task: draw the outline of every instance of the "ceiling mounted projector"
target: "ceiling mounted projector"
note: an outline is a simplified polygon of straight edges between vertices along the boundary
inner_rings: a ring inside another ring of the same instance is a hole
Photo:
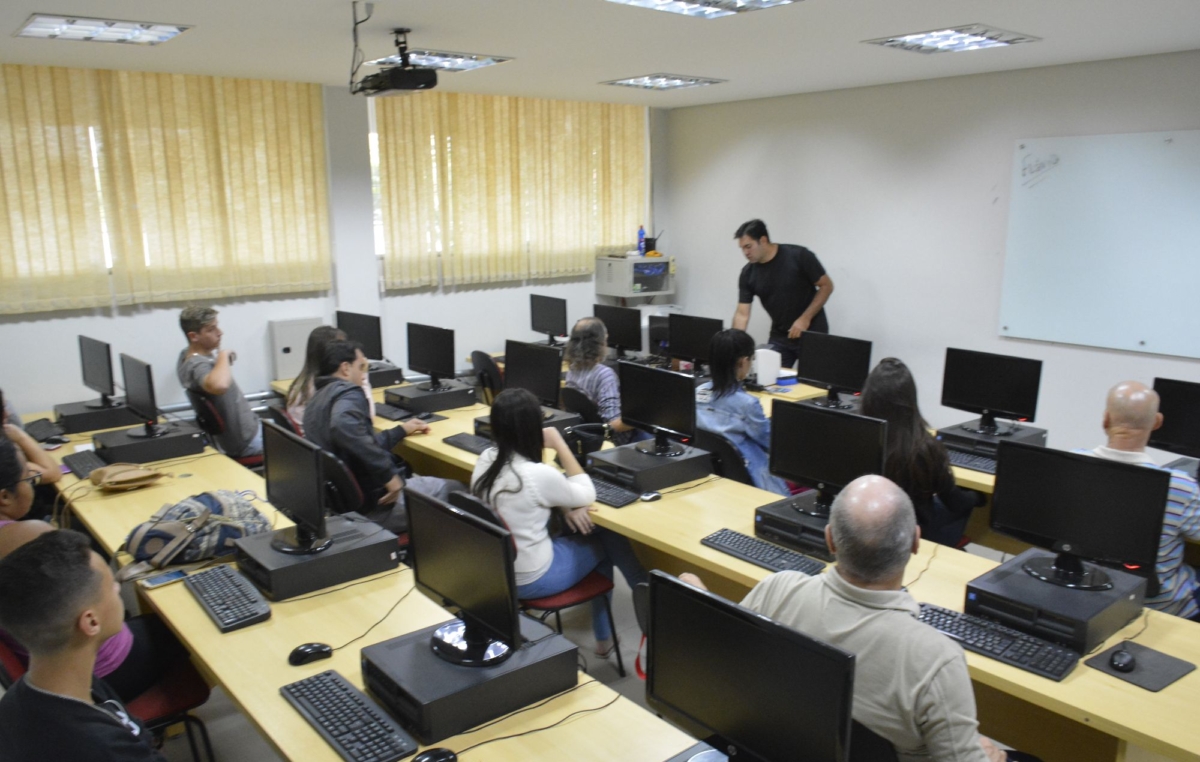
[[[437,69],[413,66],[410,61],[407,40],[407,35],[411,30],[407,28],[398,28],[393,30],[400,65],[385,68],[364,77],[356,83],[351,84],[351,93],[368,95],[368,97],[402,95],[416,91],[429,90],[437,86]]]

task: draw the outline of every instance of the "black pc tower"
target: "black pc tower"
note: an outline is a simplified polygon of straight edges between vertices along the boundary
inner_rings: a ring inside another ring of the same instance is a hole
[[[862,391],[870,371],[873,342],[814,331],[805,331],[800,334],[797,352],[797,379],[801,382],[827,390],[826,397],[807,400],[806,404],[845,410],[857,408],[857,399],[852,403],[842,402],[840,394],[845,393],[857,395]]]
[[[126,409],[141,422],[143,426],[98,433],[92,438],[96,453],[108,463],[144,463],[200,454],[206,446],[205,435],[193,423],[179,422],[164,425],[157,422],[158,414],[151,366],[126,354],[120,354],[126,393]]]
[[[558,347],[507,340],[506,344],[504,384],[506,388],[523,388],[534,394],[542,406],[543,427],[551,426],[562,431],[583,422],[580,415],[558,409],[559,403],[562,352]],[[492,439],[490,415],[476,418],[474,424],[476,435]]]
[[[455,347],[454,330],[412,323],[407,323],[408,351],[408,365],[411,370],[430,375],[430,382],[412,384],[389,390],[385,393],[385,402],[419,413],[424,412],[433,413],[472,405],[476,403],[475,388],[455,379]]]
[[[947,347],[945,361],[941,405],[980,414],[981,418],[938,430],[937,436],[949,449],[995,458],[998,442],[1013,441],[1045,446],[1047,441],[1047,430],[1025,425],[1035,420],[1043,361]],[[1007,425],[998,424],[997,418],[1010,419]]]
[[[142,422],[138,415],[125,407],[123,399],[115,397],[115,389],[110,344],[81,335],[78,338],[83,383],[88,388],[100,394],[100,399],[90,401],[59,404],[54,407],[55,419],[66,434],[70,434],[136,425]]]
[[[1193,476],[1197,476],[1197,467],[1200,456],[1200,383],[1162,378],[1155,378],[1153,388],[1160,398],[1159,412],[1164,416],[1161,427],[1150,434],[1149,446],[1184,456],[1167,464],[1168,468],[1182,470]]]
[[[402,384],[404,380],[403,371],[384,359],[380,318],[376,316],[338,310],[336,314],[337,328],[345,333],[348,338],[362,345],[364,354],[369,361],[368,379],[373,388],[380,388]]]

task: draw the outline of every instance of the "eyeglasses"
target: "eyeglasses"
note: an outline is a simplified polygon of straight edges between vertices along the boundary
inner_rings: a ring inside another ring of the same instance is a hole
[[[10,486],[12,488],[16,488],[21,482],[28,482],[31,488],[37,487],[40,483],[43,475],[39,472],[34,472],[28,476],[19,479]]]

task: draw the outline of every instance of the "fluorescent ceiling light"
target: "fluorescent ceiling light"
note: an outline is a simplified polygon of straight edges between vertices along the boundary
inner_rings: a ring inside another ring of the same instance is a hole
[[[156,45],[169,40],[190,29],[190,25],[163,24],[151,22],[144,22],[81,18],[64,15],[33,14],[13,36],[46,39],[121,43],[139,45]]]
[[[608,0],[611,2],[690,16],[704,18],[715,18],[789,4],[798,0]]]
[[[869,44],[874,44],[928,54],[946,52],[957,52],[1007,46],[1015,44],[1040,41],[1040,38],[990,27],[980,24],[972,24],[953,28],[901,35],[864,41]]]
[[[665,90],[719,84],[727,80],[685,76],[661,73],[652,74],[619,80],[604,82],[602,84],[652,90]]]
[[[509,57],[427,50],[408,50],[410,65],[425,68],[433,68],[451,72],[472,70],[513,60]],[[401,58],[398,54],[367,62],[367,65],[378,66],[397,66],[402,64]]]

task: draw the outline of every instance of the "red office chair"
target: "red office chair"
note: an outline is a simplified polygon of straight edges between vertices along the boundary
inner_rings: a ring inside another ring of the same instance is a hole
[[[612,581],[598,572],[593,571],[572,587],[559,593],[541,598],[520,600],[522,610],[535,610],[543,612],[539,619],[544,622],[553,613],[556,621],[556,629],[560,634],[562,630],[560,611],[590,602],[598,596],[604,596],[605,607],[612,627],[613,641],[618,663],[618,673],[623,678],[625,674],[616,625],[608,595],[612,591],[614,586]]]
[[[209,395],[188,389],[186,393],[190,403],[195,413],[197,425],[209,436],[214,448],[220,450],[216,437],[224,433],[226,429],[225,423]],[[263,455],[259,454],[237,458],[232,458],[238,463],[253,470],[261,470],[263,463]]]
[[[299,424],[291,415],[282,404],[268,404],[267,410],[272,422],[289,432],[301,437],[302,435]]]

